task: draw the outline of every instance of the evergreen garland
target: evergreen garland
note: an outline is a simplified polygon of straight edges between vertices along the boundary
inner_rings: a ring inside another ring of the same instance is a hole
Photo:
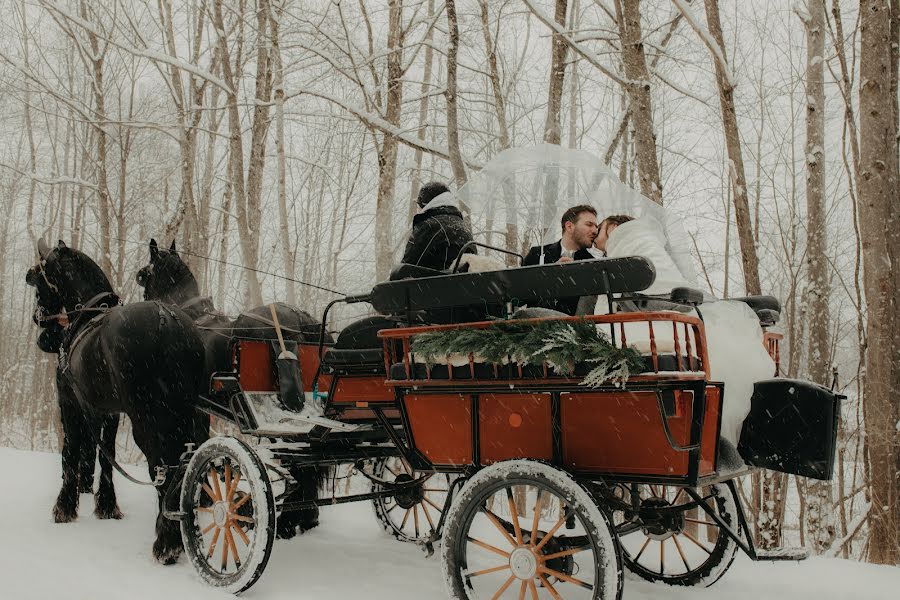
[[[644,362],[639,352],[631,348],[620,348],[613,345],[605,334],[593,323],[583,320],[575,321],[545,320],[529,323],[502,321],[485,328],[463,328],[425,333],[414,337],[411,348],[417,357],[430,365],[444,362],[451,354],[472,355],[488,363],[514,362],[523,365],[539,365],[546,361],[556,373],[565,376],[571,375],[577,363],[592,363],[596,365],[584,378],[582,385],[597,387],[606,381],[625,382],[629,376],[644,371]]]

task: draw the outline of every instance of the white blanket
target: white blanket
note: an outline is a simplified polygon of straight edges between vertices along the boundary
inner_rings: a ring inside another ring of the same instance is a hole
[[[742,423],[749,411],[754,382],[774,377],[775,366],[765,349],[758,318],[751,308],[742,302],[713,301],[709,298],[700,308],[704,321],[711,379],[725,384],[721,435],[736,445],[739,438]],[[651,261],[656,269],[655,283],[643,293],[664,294],[679,286],[697,287],[692,274],[685,275],[668,253],[665,236],[654,219],[636,219],[616,227],[610,235],[607,244],[607,257],[643,256]],[[649,327],[643,323],[626,323],[626,337],[629,345],[645,353],[649,350]],[[659,353],[672,352],[673,340],[671,325],[656,322],[653,327]],[[604,315],[608,312],[605,298],[600,296],[595,313]],[[680,344],[684,353],[685,343],[682,337]]]

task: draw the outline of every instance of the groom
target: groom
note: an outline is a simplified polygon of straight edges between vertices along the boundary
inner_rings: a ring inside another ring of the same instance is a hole
[[[561,219],[562,236],[559,241],[542,246],[531,247],[523,262],[523,266],[543,264],[561,263],[594,258],[588,250],[593,244],[598,234],[597,213],[593,207],[588,205],[577,205],[566,210]],[[575,315],[579,300],[577,296],[543,301],[540,306],[556,310],[571,315]]]

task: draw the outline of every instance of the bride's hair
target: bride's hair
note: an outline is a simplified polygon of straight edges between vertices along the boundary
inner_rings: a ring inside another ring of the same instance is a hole
[[[617,226],[630,221],[631,221],[635,218],[627,215],[612,215],[607,217],[601,221],[600,226],[601,227],[605,224],[612,224]]]

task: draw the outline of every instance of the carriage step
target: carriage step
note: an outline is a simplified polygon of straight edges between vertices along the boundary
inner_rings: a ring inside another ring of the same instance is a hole
[[[360,431],[371,429],[371,426],[364,424],[352,424],[317,416],[298,416],[286,417],[279,420],[279,423],[304,423],[331,430],[335,430],[347,432]]]
[[[764,561],[799,561],[807,559],[810,554],[809,549],[804,547],[787,547],[768,550],[757,550],[757,560]]]

